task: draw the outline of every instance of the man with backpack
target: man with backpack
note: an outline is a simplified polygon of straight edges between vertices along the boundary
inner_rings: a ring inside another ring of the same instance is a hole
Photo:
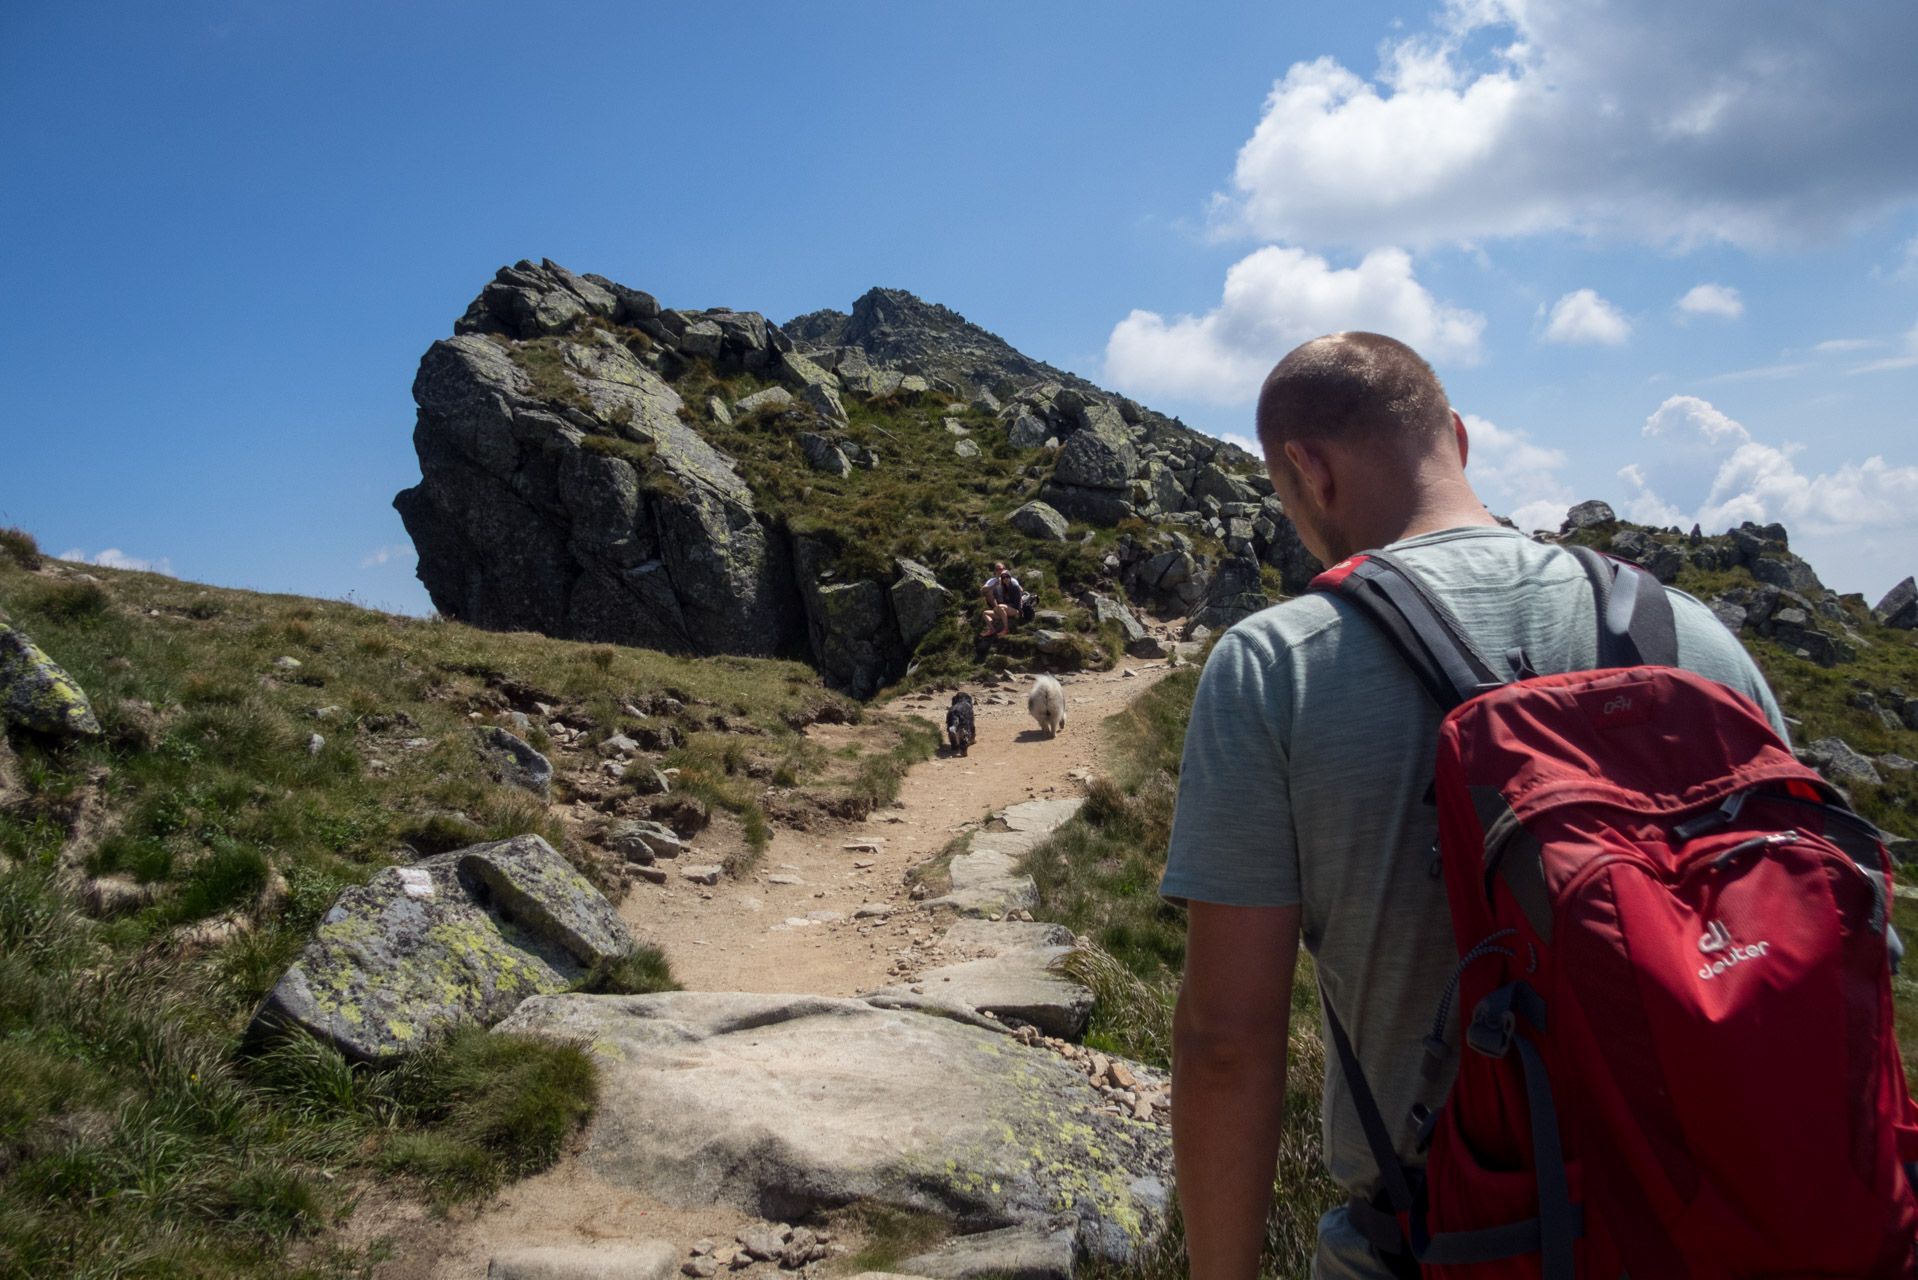
[[[1257,1270],[1283,1118],[1290,999],[1301,939],[1316,965],[1327,1046],[1323,1158],[1351,1200],[1320,1219],[1315,1278],[1521,1275],[1571,1280],[1573,1256],[1603,1278],[1751,1274],[1766,1249],[1825,1262],[1792,1273],[1910,1275],[1912,1203],[1896,1160],[1918,1158],[1918,1136],[1890,1037],[1882,848],[1787,751],[1778,705],[1742,646],[1701,604],[1626,565],[1536,542],[1493,521],[1464,476],[1470,440],[1431,368],[1408,347],[1382,335],[1343,332],[1303,344],[1272,369],[1256,417],[1272,483],[1306,546],[1330,567],[1313,592],[1241,621],[1213,649],[1191,712],[1163,894],[1190,905],[1186,971],[1175,1020],[1174,1149],[1193,1277],[1250,1280]],[[1717,1153],[1694,1149],[1698,1116],[1752,1096],[1734,1145],[1754,1153],[1751,1185],[1784,1187],[1798,1172],[1772,1149],[1846,1143],[1860,1190],[1818,1209],[1816,1185],[1794,1207],[1824,1222],[1760,1222]],[[1667,1073],[1723,1056],[1709,1034],[1750,1014],[1763,1061],[1825,1051],[1853,1073],[1814,1088],[1823,1119],[1798,1133],[1767,1105],[1760,1063],[1737,1058],[1704,1085],[1668,1084]],[[1799,986],[1824,1002],[1794,1006],[1784,979],[1845,939],[1856,1019],[1834,1031],[1840,980]],[[1774,898],[1844,918],[1787,944],[1788,920],[1738,905],[1763,876],[1794,876]],[[1820,1230],[1850,1237],[1819,1255]],[[1722,1258],[1700,1258],[1698,1240],[1724,1245]]]

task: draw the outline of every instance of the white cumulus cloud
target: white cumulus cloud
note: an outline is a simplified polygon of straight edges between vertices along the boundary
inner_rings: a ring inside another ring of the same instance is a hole
[[[1680,297],[1675,305],[1683,315],[1713,315],[1729,319],[1740,319],[1745,308],[1739,290],[1734,287],[1702,282]]]
[[[1463,414],[1469,443],[1467,476],[1476,492],[1496,510],[1504,510],[1521,530],[1556,529],[1562,522],[1572,502],[1572,491],[1561,475],[1569,461],[1564,451],[1537,443],[1524,429],[1504,428],[1476,415]]]
[[[1682,444],[1702,443],[1707,446],[1734,445],[1749,441],[1750,436],[1744,427],[1707,401],[1691,395],[1675,395],[1664,401],[1648,418],[1642,429],[1644,436],[1660,437]]]
[[[1292,247],[1266,246],[1229,268],[1220,305],[1202,316],[1180,315],[1169,321],[1155,311],[1135,310],[1115,327],[1106,345],[1106,376],[1117,387],[1132,392],[1198,399],[1222,405],[1250,402],[1273,363],[1299,343],[1328,332],[1356,329],[1381,332],[1402,340],[1435,362],[1471,363],[1479,359],[1484,316],[1440,302],[1416,279],[1410,254],[1398,248],[1375,248],[1354,268],[1335,268],[1323,257]]]
[[[1629,339],[1632,329],[1631,321],[1611,303],[1588,287],[1565,294],[1553,305],[1544,335],[1547,341],[1566,344],[1621,345]]]
[[[1856,0],[1837,22],[1826,9],[1778,0],[1702,0],[1681,6],[1647,0],[1448,0],[1428,29],[1386,40],[1378,72],[1369,80],[1329,57],[1294,64],[1276,81],[1216,210],[1224,226],[1272,240],[1312,244],[1414,246],[1563,230],[1679,245],[1716,241],[1751,246],[1820,238],[1861,225],[1918,193],[1918,149],[1908,145],[1907,122],[1918,114],[1918,78],[1909,74],[1909,51],[1918,45],[1918,7],[1905,0]]]
[[[1763,523],[1780,520],[1795,532],[1823,535],[1918,526],[1918,466],[1894,466],[1877,456],[1814,475],[1801,471],[1797,463],[1803,444],[1773,445],[1754,440],[1747,429],[1702,398],[1676,395],[1665,401],[1647,420],[1642,434],[1667,448],[1663,463],[1628,465],[1618,473],[1635,491],[1622,507],[1629,518],[1647,523],[1682,526],[1695,522],[1708,531],[1718,531],[1747,520]],[[1686,483],[1688,469],[1702,464],[1711,477],[1702,498],[1693,509],[1666,499],[1659,490]]]
[[[153,559],[130,556],[118,548],[108,548],[91,555],[82,548],[72,548],[55,558],[65,561],[110,568],[156,573],[170,577],[174,575],[169,557]]]

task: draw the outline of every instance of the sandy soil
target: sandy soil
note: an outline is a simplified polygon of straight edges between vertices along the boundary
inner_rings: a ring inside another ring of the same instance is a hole
[[[620,910],[634,932],[663,946],[677,978],[689,989],[849,995],[887,985],[887,965],[944,930],[914,908],[903,881],[909,867],[937,853],[966,826],[1009,804],[1036,797],[1082,795],[1084,780],[1101,768],[1102,723],[1166,672],[1162,664],[1132,663],[1110,672],[1061,677],[1067,700],[1067,726],[1052,739],[1037,728],[1025,709],[1026,682],[965,686],[975,699],[979,740],[963,759],[947,752],[915,768],[901,786],[898,803],[859,822],[806,831],[778,828],[759,865],[744,878],[702,888],[674,875],[667,885],[636,884]],[[363,1204],[344,1234],[352,1245],[390,1237],[395,1256],[374,1271],[379,1280],[479,1280],[493,1251],[510,1246],[606,1243],[664,1237],[683,1249],[702,1236],[725,1242],[753,1219],[730,1208],[675,1208],[597,1180],[570,1154],[549,1172],[515,1184],[488,1204],[433,1221],[417,1206],[396,1202]],[[897,699],[877,715],[918,714],[942,724],[947,696]],[[843,746],[856,730],[817,724],[807,734],[828,747]],[[717,862],[718,853],[702,834],[680,863]],[[889,908],[885,916],[854,918],[864,903]]]

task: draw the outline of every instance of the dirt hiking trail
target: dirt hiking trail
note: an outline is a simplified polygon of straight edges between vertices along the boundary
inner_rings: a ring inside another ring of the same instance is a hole
[[[906,873],[997,810],[1026,800],[1075,797],[1104,765],[1103,722],[1169,672],[1165,664],[1126,662],[1113,670],[1060,676],[1067,703],[1067,726],[1054,738],[1039,729],[1025,708],[1030,677],[961,686],[974,697],[978,740],[963,758],[941,747],[937,757],[912,768],[895,802],[863,821],[801,831],[779,826],[753,871],[706,886],[687,881],[671,861],[666,884],[636,883],[619,910],[636,936],[661,946],[686,990],[849,996],[905,980],[933,956],[953,914],[918,910],[905,882]],[[365,1247],[390,1238],[392,1256],[372,1271],[379,1280],[480,1280],[494,1254],[511,1247],[608,1245],[664,1238],[684,1250],[700,1237],[725,1242],[758,1218],[727,1206],[690,1209],[672,1206],[596,1178],[570,1153],[551,1170],[512,1185],[485,1205],[455,1207],[442,1219],[399,1199],[364,1203],[345,1228],[346,1243]],[[872,711],[878,717],[917,714],[941,726],[950,694],[908,695]],[[815,724],[805,733],[830,751],[858,740],[858,726]],[[695,841],[678,862],[692,866],[716,860]]]

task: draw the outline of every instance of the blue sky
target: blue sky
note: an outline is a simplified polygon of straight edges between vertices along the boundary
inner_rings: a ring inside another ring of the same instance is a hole
[[[1824,11],[1792,4],[1464,0],[1449,6],[877,5],[683,6],[228,3],[15,5],[0,13],[0,233],[10,304],[0,356],[0,517],[33,530],[49,550],[157,563],[188,579],[426,609],[391,496],[415,480],[410,382],[419,357],[502,263],[544,256],[654,292],[670,306],[758,308],[779,321],[888,284],[946,303],[1031,352],[1220,434],[1246,434],[1257,377],[1295,341],[1332,328],[1384,328],[1428,351],[1475,432],[1474,476],[1494,508],[1549,523],[1568,501],[1596,495],[1660,523],[1781,518],[1831,585],[1875,595],[1918,566],[1918,141],[1918,87],[1904,62],[1918,42],[1918,10],[1905,0]]]

